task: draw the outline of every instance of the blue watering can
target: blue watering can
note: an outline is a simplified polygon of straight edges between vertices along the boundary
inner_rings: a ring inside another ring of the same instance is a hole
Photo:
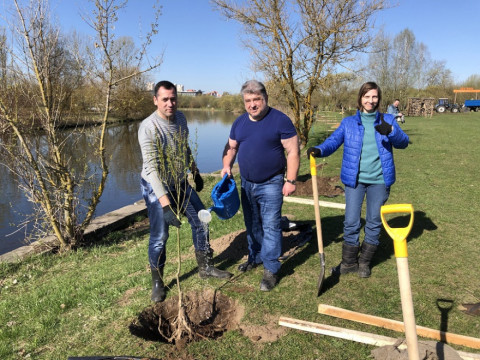
[[[230,179],[226,173],[223,178],[212,188],[211,197],[214,205],[207,210],[201,210],[199,213],[200,220],[207,223],[211,221],[211,211],[215,212],[220,219],[225,220],[234,216],[240,208],[240,201],[236,184],[232,176]]]

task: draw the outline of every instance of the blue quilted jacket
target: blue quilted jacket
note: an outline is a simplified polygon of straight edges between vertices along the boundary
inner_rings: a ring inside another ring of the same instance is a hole
[[[357,183],[364,132],[364,128],[361,121],[360,111],[354,115],[343,119],[339,127],[321,144],[317,146],[321,151],[321,156],[325,157],[330,155],[334,152],[344,143],[344,148],[341,172],[341,180],[344,185],[351,187],[355,187]],[[381,163],[385,185],[390,187],[395,181],[395,168],[393,156],[393,147],[402,149],[407,147],[409,142],[409,137],[402,130],[395,120],[394,116],[390,114],[384,114],[384,120],[393,126],[392,132],[387,136],[382,135],[375,130],[375,135]],[[380,124],[380,113],[377,114],[374,126]]]

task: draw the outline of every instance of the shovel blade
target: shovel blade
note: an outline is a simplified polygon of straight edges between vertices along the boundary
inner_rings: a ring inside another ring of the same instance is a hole
[[[318,280],[317,287],[317,297],[320,296],[322,289],[323,283],[325,279],[325,260],[324,253],[319,253],[321,268]]]

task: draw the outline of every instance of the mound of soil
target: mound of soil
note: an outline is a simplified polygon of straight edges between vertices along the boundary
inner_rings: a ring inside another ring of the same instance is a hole
[[[317,187],[319,196],[332,197],[338,196],[344,194],[344,190],[341,186],[340,180],[339,176],[329,177],[321,177],[317,176]],[[303,182],[301,181],[297,181],[296,186],[296,190],[293,196],[313,196],[313,192],[312,181],[310,177],[309,179]]]
[[[214,258],[215,264],[220,264],[224,262],[241,262],[246,261],[248,254],[247,232],[243,229],[242,230],[238,230],[210,241],[211,248],[214,250],[214,254],[219,254]],[[312,229],[310,225],[299,222],[297,222],[297,228],[290,231],[282,231],[282,255],[279,260],[285,260],[294,254],[294,252],[306,244],[312,238]],[[290,219],[294,219],[295,215],[286,214],[286,217]]]
[[[217,291],[211,290],[206,290],[200,293],[192,292],[184,295],[184,301],[186,314],[193,332],[193,341],[201,339],[215,339],[221,336],[225,331],[230,330],[237,329],[245,309],[234,300]],[[168,342],[168,338],[174,333],[174,322],[179,312],[179,301],[178,296],[174,296],[161,303],[157,303],[144,309],[134,321],[130,324],[129,329],[133,335],[149,340]],[[185,344],[176,343],[176,347],[183,347]]]

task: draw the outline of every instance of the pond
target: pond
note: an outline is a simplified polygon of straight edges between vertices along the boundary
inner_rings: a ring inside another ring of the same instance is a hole
[[[106,139],[107,155],[109,162],[109,173],[105,190],[96,211],[97,216],[104,214],[135,202],[141,199],[141,195],[139,183],[142,160],[137,138],[138,128],[141,122],[131,122],[109,126]],[[224,146],[228,138],[230,128],[236,116],[231,113],[218,111],[206,111],[184,110],[190,128],[190,141],[197,146],[197,165],[202,173],[212,172],[223,168],[221,159]],[[12,175],[2,167],[0,174],[0,182],[2,189],[2,195],[0,199],[0,255],[26,244],[24,240],[26,236],[25,229],[18,230],[17,225],[21,223],[31,211],[31,205],[19,189],[17,183]],[[78,154],[89,154],[89,164],[92,168],[100,166],[98,160],[91,152],[88,141],[76,141],[74,148],[70,149],[73,155]],[[98,131],[98,129],[91,129],[88,131]]]

